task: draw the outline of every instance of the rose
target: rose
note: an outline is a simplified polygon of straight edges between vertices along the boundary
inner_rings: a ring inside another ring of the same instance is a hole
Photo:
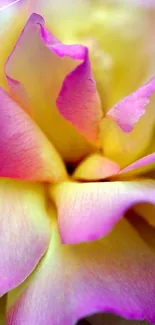
[[[1,60],[8,86],[2,72],[1,76],[0,105],[0,124],[1,136],[0,140],[1,160],[0,164],[1,188],[1,228],[0,291],[1,295],[8,292],[8,309],[7,324],[11,325],[73,324],[80,318],[96,312],[111,311],[126,318],[145,319],[152,323],[155,318],[154,276],[155,272],[155,259],[153,238],[154,230],[150,225],[154,226],[155,183],[153,177],[155,155],[153,151],[154,111],[152,104],[148,105],[150,97],[155,89],[155,82],[154,78],[120,101],[106,112],[106,105],[102,108],[102,91],[98,94],[92,73],[87,47],[80,45],[65,45],[58,40],[45,26],[42,16],[35,14],[31,15],[31,9],[22,2],[6,9],[2,13],[4,22],[8,13],[16,20],[16,13],[21,13],[21,19],[18,23],[16,34],[25,20],[30,17],[12,52],[6,53],[13,44],[9,45],[5,41],[12,31],[9,26],[4,25],[5,29],[1,39],[3,44],[2,57],[5,63]],[[89,38],[90,32],[81,34],[77,22],[73,35],[75,39],[81,39],[83,43],[89,44],[92,64],[98,87],[102,89],[98,73],[94,64],[98,48],[96,44],[94,50]],[[151,71],[146,61],[147,72],[142,76],[143,81]],[[57,32],[62,34],[62,38],[67,38],[66,33],[61,30],[61,23]],[[102,55],[102,44],[99,43],[99,59]],[[127,87],[128,73],[124,81]],[[140,52],[139,62],[144,54]],[[103,54],[104,62],[107,55]],[[144,37],[143,44],[147,44]],[[104,78],[105,89],[107,84]],[[121,36],[120,43],[124,41]]]

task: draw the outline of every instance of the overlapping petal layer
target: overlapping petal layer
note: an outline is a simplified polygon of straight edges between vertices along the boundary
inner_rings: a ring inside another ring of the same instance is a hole
[[[111,108],[108,112],[106,116],[112,118],[124,132],[130,132],[134,129],[134,124],[138,122],[141,116],[145,114],[145,106],[149,104],[149,98],[153,93],[155,90],[155,80],[153,77],[153,79],[133,93],[123,99]]]
[[[98,312],[111,311],[124,317],[138,319],[146,319],[153,323],[155,319],[155,307],[154,303],[155,291],[155,284],[154,280],[155,268],[155,257],[153,253],[130,224],[124,219],[118,224],[111,234],[101,240],[95,242],[71,246],[61,245],[57,229],[52,229],[51,243],[46,255],[42,260],[35,273],[30,278],[25,285],[9,294],[9,308],[7,321],[7,325],[52,325],[71,325],[75,324],[78,319],[92,313]]]
[[[119,102],[112,108],[108,112],[106,116],[101,123],[101,144],[105,155],[119,163],[119,165],[123,168],[142,156],[145,155],[150,144],[154,129],[155,117],[153,100],[150,104],[145,111],[145,107],[149,102],[149,98],[153,93],[155,89],[155,82],[154,78],[145,85]],[[149,125],[149,127],[145,126]]]
[[[0,90],[0,177],[4,177],[17,178],[25,180],[42,181],[49,181],[51,182],[61,180],[66,178],[66,174],[65,167],[59,155],[56,150],[35,123],[11,98],[1,87]]]
[[[111,118],[106,117],[102,119],[101,125],[101,129],[100,136],[102,149],[105,156],[113,160],[119,164],[122,169],[126,167],[137,160],[151,153],[151,150],[149,150],[154,134],[155,117],[154,106],[154,95],[153,95],[150,103],[146,109],[145,113],[139,120],[135,125],[133,131],[127,133],[121,130],[117,123]],[[125,115],[125,109],[124,112]]]
[[[23,0],[16,2],[12,0],[13,4],[2,10],[0,10],[0,41],[1,45],[0,58],[1,65],[0,63],[0,86],[5,87],[3,88],[7,89],[7,84],[4,71],[4,66],[6,62],[7,58],[10,54],[19,35],[22,29],[28,18],[28,12],[26,8],[26,5],[30,0],[25,1]],[[2,4],[4,5],[5,1],[2,0]],[[9,2],[9,0],[7,1],[5,2]],[[19,12],[20,10],[20,14],[19,16]]]
[[[91,142],[96,142],[98,137],[99,120],[101,119],[101,110],[98,96],[95,84],[91,72],[87,49],[83,46],[78,45],[70,46],[64,45],[56,40],[43,26],[44,22],[42,17],[34,13],[30,18],[17,43],[14,50],[8,60],[6,66],[6,72],[11,92],[25,109],[25,102],[21,103],[28,94],[29,104],[27,110],[54,144],[65,159],[70,161],[79,159],[83,156],[92,151],[93,147],[74,129],[76,128]],[[23,95],[23,85],[25,90],[26,95]],[[59,113],[58,108],[65,118]],[[12,82],[15,78],[16,83]],[[58,107],[56,107],[56,99]],[[21,90],[21,83],[22,85],[22,93]]]
[[[120,169],[119,165],[109,159],[105,157],[100,154],[93,154],[89,156],[86,159],[80,163],[75,170],[73,176],[74,179],[86,181],[100,180],[111,176],[119,173]]]
[[[61,241],[55,224],[53,228],[50,246],[35,272],[21,287],[9,295],[18,296],[18,300],[10,303],[7,325],[73,325],[77,319],[98,311],[112,311],[128,318],[142,319],[146,318],[151,322],[155,321],[155,286],[154,282],[155,266],[154,254],[127,221],[123,219],[115,225],[130,207],[138,203],[147,202],[155,205],[155,181],[148,180],[82,184],[69,182],[50,186],[50,194],[58,210],[58,223],[61,237]],[[32,14],[6,64],[5,69],[9,88],[15,102],[1,89],[2,106],[0,105],[2,137],[0,141],[0,150],[3,154],[0,166],[0,176],[19,178],[28,180],[53,182],[63,180],[66,176],[65,168],[58,154],[42,132],[51,140],[67,162],[78,162],[87,154],[92,152],[98,144],[99,123],[102,116],[99,100],[91,70],[87,48],[79,45],[64,45],[44,27],[44,22],[41,16]],[[46,250],[49,241],[50,229],[47,213],[49,213],[49,202],[45,202],[43,186],[5,179],[1,179],[2,186],[1,195],[2,202],[1,225],[2,234],[7,233],[1,240],[2,254],[0,269],[2,281],[0,287],[1,294],[21,283],[32,271]],[[144,107],[148,102],[148,98],[154,90],[155,82],[151,83],[111,109],[101,124],[101,134],[102,148],[105,154],[124,167],[143,155],[150,141],[154,124],[154,110],[150,110],[142,117],[133,130],[133,126],[144,113]],[[92,172],[92,180],[108,177],[119,172],[119,165],[97,154],[91,156],[81,164],[82,172],[78,170],[78,178],[90,180],[89,176]],[[133,171],[147,163],[154,162],[154,154],[140,160],[128,167],[127,171]],[[72,244],[98,239],[112,230],[111,234],[94,243],[86,243],[72,246],[62,245],[61,242]],[[153,224],[154,210],[149,210],[147,205],[146,213],[152,218],[149,222]],[[126,135],[122,132],[132,131],[130,135]],[[14,223],[10,218],[15,213]],[[10,269],[14,270],[10,278]],[[142,133],[144,126],[146,131]],[[7,204],[3,196],[7,198]],[[147,122],[149,127],[147,132]],[[54,210],[50,213],[55,214]]]
[[[155,181],[151,180],[137,180],[133,181],[126,181],[95,183],[80,183],[66,182],[56,185],[51,186],[51,195],[55,202],[58,210],[58,221],[61,238],[63,243],[72,244],[89,241],[97,239],[111,231],[114,226],[120,219],[125,212],[132,206],[138,203],[146,202],[155,204]]]
[[[136,161],[130,165],[120,171],[119,175],[122,175],[124,177],[136,175],[140,174],[144,174],[143,175],[148,172],[155,169],[155,153],[152,153]]]
[[[121,170],[118,164],[100,154],[93,154],[89,156],[80,163],[75,170],[73,174],[73,178],[77,180],[88,180],[86,181],[100,180],[111,177],[111,176],[116,178],[114,179],[126,179],[126,178],[135,176],[139,175],[143,175],[143,176],[149,172],[153,171],[155,168],[155,153],[152,153],[136,161],[130,165],[125,168]]]
[[[50,235],[50,220],[47,213],[47,204],[45,196],[44,188],[40,185],[0,178],[0,183],[0,245],[1,249],[0,250],[0,295],[2,295],[13,288],[19,285],[32,271],[48,247]]]
[[[123,98],[132,92],[148,79],[154,72],[154,46],[153,39],[154,23],[153,25],[154,18],[146,12],[139,9],[133,6],[125,6],[109,5],[110,0],[106,2],[101,0],[95,2],[91,1],[91,13],[86,14],[86,18],[81,23],[75,34],[72,31],[65,36],[70,35],[71,40],[74,36],[73,43],[76,39],[89,44],[94,75],[100,94],[105,112],[122,98]]]
[[[85,49],[84,58],[84,62],[73,71],[68,76],[64,82],[62,88],[60,92],[57,100],[57,104],[59,111],[64,118],[68,121],[91,142],[95,144],[99,141],[99,123],[102,117],[102,112],[100,108],[100,100],[96,91],[96,85],[93,81],[92,75],[90,74],[91,68],[88,55],[88,51],[89,50]],[[74,46],[70,46],[70,50],[74,49],[73,50],[73,54],[75,55],[76,47]]]

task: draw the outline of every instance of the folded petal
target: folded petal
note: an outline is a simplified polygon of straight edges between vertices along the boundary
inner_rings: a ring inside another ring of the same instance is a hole
[[[113,107],[108,111],[107,116],[112,118],[124,132],[130,132],[134,129],[134,124],[138,122],[139,118],[144,114],[145,114],[145,106],[150,103],[149,102],[149,98],[155,90],[155,79],[150,80],[146,85],[144,85],[136,91],[120,101]]]
[[[61,244],[56,230],[52,229],[52,234],[51,243],[47,253],[34,273],[25,284],[9,294],[9,299],[7,325],[45,325],[49,324],[56,325],[73,325],[79,319],[95,312],[112,312],[126,318],[140,320],[145,319],[153,323],[155,320],[155,284],[154,280],[155,268],[155,255],[130,224],[124,218],[116,227],[111,234],[101,240],[95,242],[71,246],[65,246]]]
[[[0,179],[0,242],[0,296],[18,285],[30,274],[46,250],[48,246],[50,234],[50,219],[48,218],[47,207],[47,201],[46,203],[44,188],[40,185],[6,179]]]
[[[137,203],[147,202],[150,203],[155,204],[155,181],[151,180],[143,180],[139,181],[134,181],[90,183],[82,183],[66,182],[56,185],[51,186],[50,191],[52,197],[56,204],[58,211],[58,221],[61,238],[63,243],[68,244],[72,244],[94,240],[106,235],[107,233],[111,231],[115,224],[119,221],[122,216],[129,208]]]
[[[155,97],[153,96],[150,103],[147,108],[145,113],[134,126],[134,129],[129,133],[122,131],[118,125],[113,119],[109,117],[103,118],[101,124],[100,128],[101,132],[100,133],[101,145],[104,155],[118,163],[121,168],[122,169],[126,167],[134,162],[139,159],[151,153],[150,147],[154,134],[155,113],[154,106],[154,101]]]
[[[136,161],[130,165],[120,171],[119,175],[125,176],[125,177],[133,175],[142,174],[143,174],[152,170],[155,170],[155,153],[152,153]]]
[[[4,90],[0,87],[0,151],[1,155],[0,160],[0,177],[19,178],[19,179],[37,181],[57,181],[66,177],[66,173],[64,165],[59,155],[56,150],[35,123]]]
[[[99,123],[102,116],[102,112],[100,108],[100,100],[96,90],[96,85],[90,72],[91,68],[89,59],[88,55],[88,51],[86,48],[83,58],[84,62],[80,65],[72,72],[65,79],[57,100],[57,106],[62,116],[68,121],[91,142],[95,144],[99,141]],[[69,48],[74,53],[76,49],[74,45]],[[62,53],[65,52],[65,48],[61,47]]]
[[[74,179],[81,180],[93,181],[94,180],[100,180],[111,176],[119,173],[120,169],[119,165],[107,158],[99,154],[92,154],[81,162],[75,170],[73,176]]]
[[[8,59],[5,68],[10,90],[15,99],[25,108],[25,97],[28,104],[27,110],[54,144],[63,157],[69,161],[77,161],[94,149],[90,143],[97,145],[99,133],[99,124],[102,114],[98,95],[93,77],[91,71],[87,48],[80,45],[64,45],[53,36],[49,32],[44,26],[44,21],[42,17],[34,13],[28,21],[12,53]]]

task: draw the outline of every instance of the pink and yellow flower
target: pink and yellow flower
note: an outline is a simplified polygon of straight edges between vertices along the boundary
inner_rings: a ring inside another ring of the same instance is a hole
[[[90,9],[89,23],[76,21],[71,32],[72,20],[66,24],[66,32],[62,26],[68,16],[65,12],[61,21],[61,12],[53,22],[48,17],[49,1],[45,4],[41,1],[20,1],[9,6],[9,1],[1,1],[0,23],[2,27],[0,34],[1,41],[0,66],[0,194],[1,227],[0,246],[0,296],[8,292],[7,313],[7,325],[72,325],[80,319],[96,312],[112,312],[125,318],[140,320],[146,319],[151,323],[155,322],[155,192],[155,181],[154,177],[155,161],[154,135],[155,121],[154,101],[155,79],[152,75],[154,49],[147,36],[150,25],[150,15],[136,9],[127,12],[123,7],[91,7],[85,2],[81,2],[83,16]],[[131,31],[126,30],[132,18],[133,27]],[[41,12],[47,18],[47,25],[42,16]],[[57,10],[53,1],[53,13]]]

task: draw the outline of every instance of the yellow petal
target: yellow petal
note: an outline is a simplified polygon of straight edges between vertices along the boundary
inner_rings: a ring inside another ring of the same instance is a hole
[[[0,296],[17,286],[30,274],[47,249],[51,232],[51,224],[50,219],[48,216],[48,204],[45,193],[46,191],[42,185],[0,178],[0,183],[0,246],[1,247],[0,254]]]
[[[73,178],[79,180],[84,180],[88,181],[99,180],[109,177],[115,174],[119,173],[120,169],[119,165],[107,158],[99,154],[92,154],[82,161],[75,170],[74,175],[73,173]]]
[[[100,129],[101,143],[102,149],[105,156],[115,161],[119,164],[121,168],[123,168],[134,162],[136,160],[146,155],[150,144],[152,140],[154,128],[155,119],[154,100],[155,96],[153,95],[150,103],[147,107],[145,113],[135,125],[133,131],[129,133],[123,132],[116,123],[110,118],[104,118],[101,123]]]
[[[9,325],[21,325],[25,323],[33,325],[62,324],[73,325],[80,319],[96,312],[106,312],[111,310],[115,313],[127,318],[139,319],[141,320],[145,318],[153,322],[155,316],[154,303],[154,294],[155,284],[154,280],[155,264],[155,255],[152,251],[135,230],[124,218],[107,237],[95,242],[70,246],[61,244],[56,225],[53,224],[51,240],[49,248],[36,270],[26,283],[9,294],[8,309],[8,316],[7,320]]]

